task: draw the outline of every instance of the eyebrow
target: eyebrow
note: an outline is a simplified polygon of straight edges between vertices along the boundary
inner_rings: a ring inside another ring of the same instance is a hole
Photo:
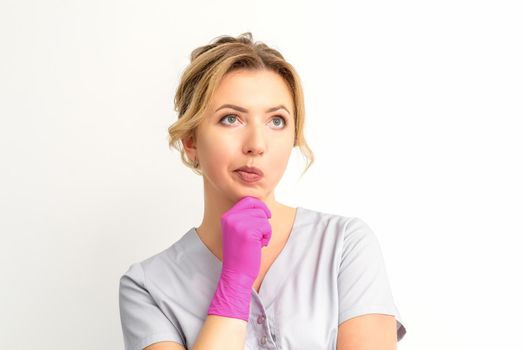
[[[231,104],[225,104],[215,110],[215,112],[219,111],[221,109],[227,108],[231,108],[237,110],[241,112],[247,113],[249,111],[248,110],[242,107]],[[291,114],[287,108],[283,105],[280,105],[273,107],[266,110],[266,113],[272,112],[277,110],[282,109],[286,110],[289,114]]]

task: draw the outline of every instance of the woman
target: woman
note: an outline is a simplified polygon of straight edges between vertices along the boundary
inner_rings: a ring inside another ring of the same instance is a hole
[[[133,264],[120,280],[120,313],[126,349],[166,350],[171,349],[366,349],[370,348],[393,349],[406,332],[394,303],[378,240],[369,227],[361,219],[325,213],[301,207],[293,208],[276,201],[274,191],[286,168],[292,149],[298,146],[311,165],[314,157],[304,138],[304,104],[302,87],[297,73],[279,52],[259,42],[253,43],[250,32],[236,38],[225,36],[208,45],[195,49],[176,93],[175,104],[180,119],[169,128],[170,144],[181,152],[182,161],[203,177],[205,210],[201,225],[190,229],[169,248],[141,262]]]

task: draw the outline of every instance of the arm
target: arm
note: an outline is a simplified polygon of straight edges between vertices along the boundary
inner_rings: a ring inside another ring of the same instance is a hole
[[[272,216],[265,203],[254,197],[244,197],[221,216],[221,220],[223,251],[223,261],[221,273],[215,293],[208,309],[208,315],[195,343],[194,350],[243,350],[244,346],[250,314],[249,310],[253,283],[259,274],[261,261],[261,248],[268,245],[271,234],[271,227],[267,219]]]
[[[239,319],[219,316],[215,315],[208,315],[204,324],[196,340],[193,350],[198,350],[202,349],[209,350],[225,350],[244,349],[244,343],[247,330],[247,322]],[[147,347],[143,350],[187,350],[181,345],[174,342],[158,342]]]
[[[196,341],[193,350],[198,350],[202,349],[209,350],[229,350],[244,349],[244,344],[247,331],[247,322],[241,319],[226,317],[215,315],[208,315]]]
[[[397,350],[397,341],[396,320],[394,316],[382,314],[367,314],[361,316],[355,317],[345,321],[340,324],[338,329],[337,344],[336,350]]]
[[[150,345],[143,349],[146,350],[187,350],[183,346],[178,343],[169,341],[161,341],[163,342],[158,342]]]
[[[339,331],[337,339],[337,350],[396,350],[396,343],[401,339],[405,332],[405,327],[398,322],[398,312],[394,303],[381,248],[377,237],[368,225],[362,220],[358,218],[353,218],[344,229],[344,238],[338,280],[339,310]]]
[[[221,222],[223,245],[223,259],[222,270],[215,293],[208,309],[208,316],[195,342],[193,350],[243,350],[246,336],[252,286],[260,270],[261,250],[262,246],[267,246],[271,237],[271,227],[267,219],[272,216],[269,210],[263,202],[254,197],[244,197],[221,217]],[[145,350],[181,350],[175,342],[159,342],[150,346]]]

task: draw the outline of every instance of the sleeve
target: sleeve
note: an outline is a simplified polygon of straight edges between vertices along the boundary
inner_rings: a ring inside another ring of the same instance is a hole
[[[125,348],[127,350],[141,350],[147,346],[160,341],[174,341],[182,345],[185,345],[182,334],[164,314],[151,296],[144,283],[144,272],[140,263],[136,263],[131,265],[126,273],[120,278],[119,287],[119,309]]]
[[[360,315],[375,313],[394,315],[397,322],[397,343],[404,337],[406,330],[400,315],[395,305],[380,244],[377,237],[368,225],[359,218],[352,218],[345,226],[342,252],[338,277],[339,315],[338,325],[345,321]]]

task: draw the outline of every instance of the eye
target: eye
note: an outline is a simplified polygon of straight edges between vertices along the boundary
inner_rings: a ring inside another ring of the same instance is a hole
[[[279,119],[283,121],[277,124],[280,125],[282,125],[282,122],[284,126],[280,128],[282,129],[285,128],[286,124],[287,126],[287,122],[286,118],[285,118],[281,116],[277,116],[271,120],[279,120]]]
[[[221,122],[224,120],[228,120],[231,121],[231,119],[236,119],[237,117],[236,115],[232,114],[228,114],[221,118],[219,122],[222,124],[225,124]]]
[[[219,120],[219,123],[224,125],[228,125],[229,124],[222,122],[225,120],[231,122],[237,119],[237,115],[233,114],[229,114],[224,116]],[[272,121],[280,119],[283,121],[273,125],[280,126],[283,124],[284,125],[278,129],[282,129],[286,127],[287,123],[287,121],[285,117],[279,116],[275,116],[277,117],[272,118]]]

